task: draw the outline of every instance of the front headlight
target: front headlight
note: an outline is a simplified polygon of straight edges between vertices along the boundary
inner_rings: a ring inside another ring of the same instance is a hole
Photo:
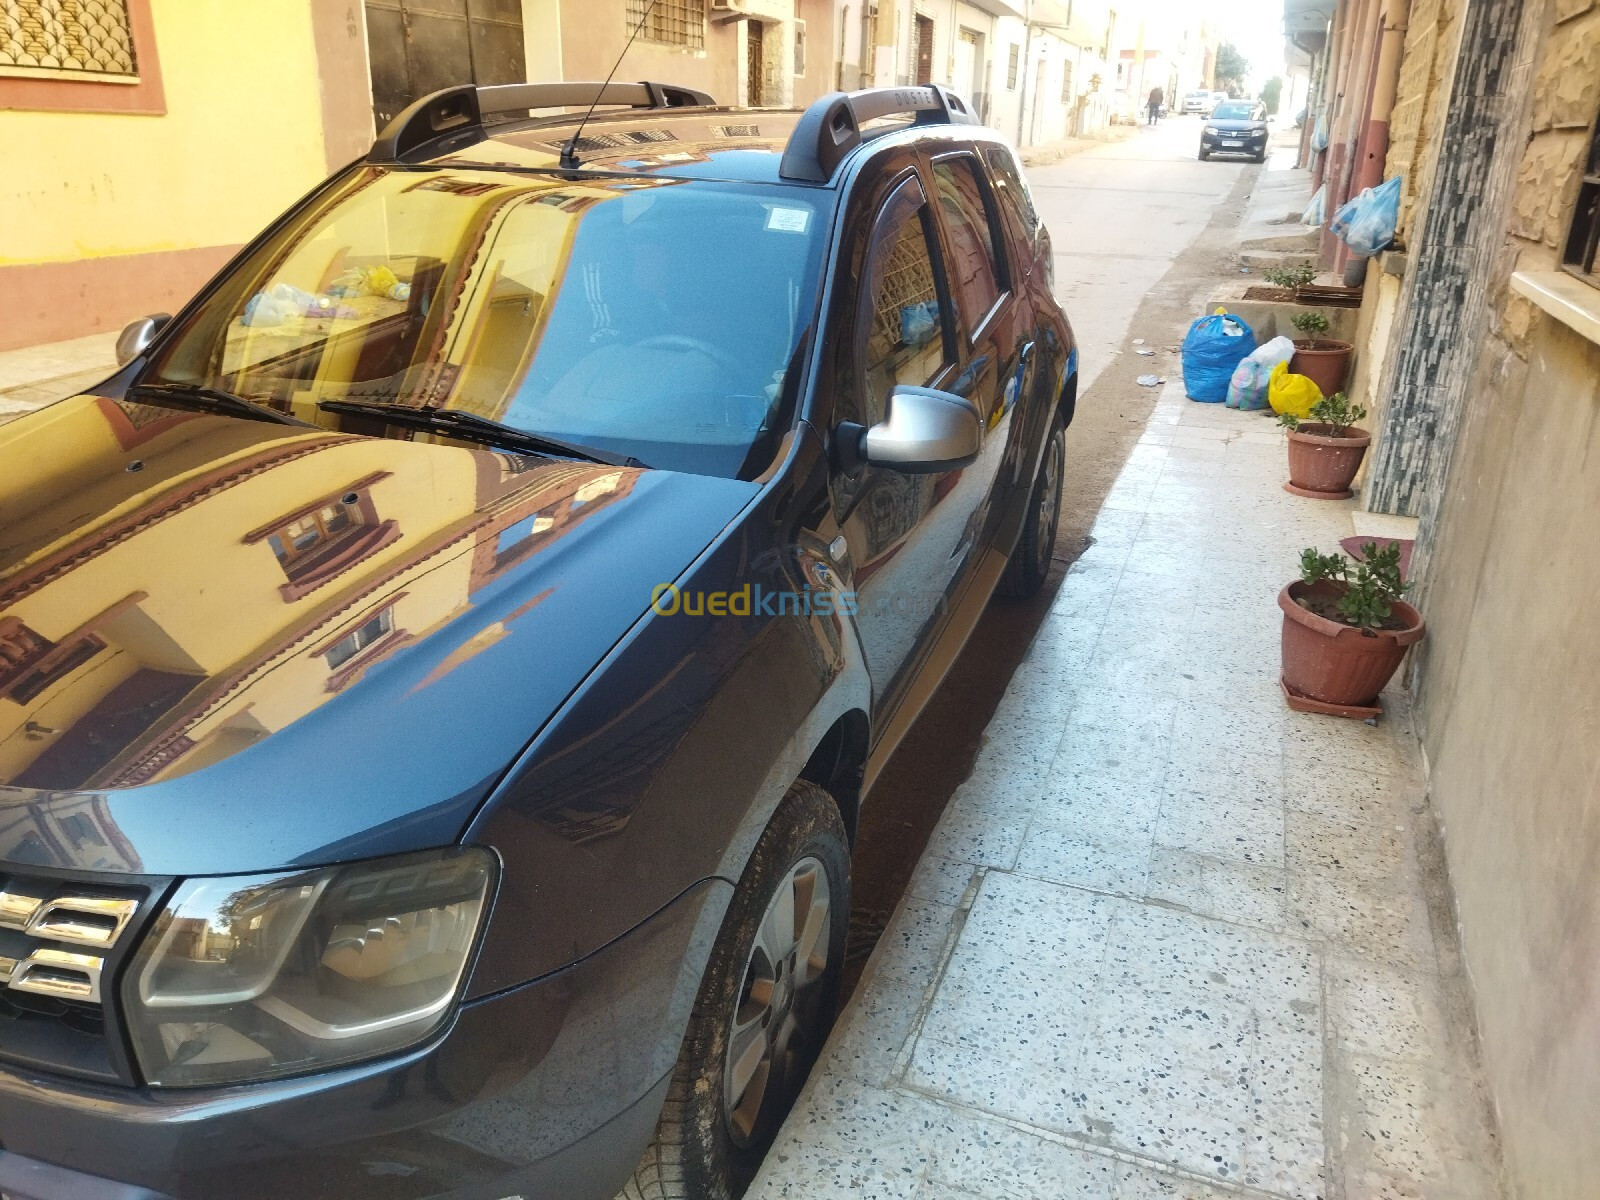
[[[311,871],[185,881],[147,934],[125,976],[121,997],[134,1050],[146,1080],[155,1085],[218,1085],[306,1072],[404,1049],[428,1037],[449,1014],[477,935],[495,872],[496,858],[485,849],[468,846]]]
[[[1214,125],[1207,124],[1204,128],[1204,133],[1208,135],[1216,135],[1220,130]]]

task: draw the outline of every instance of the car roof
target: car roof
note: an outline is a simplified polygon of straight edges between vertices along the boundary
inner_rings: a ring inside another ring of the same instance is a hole
[[[936,139],[999,140],[960,97],[937,85],[828,93],[804,109],[740,108],[716,105],[707,94],[670,84],[644,82],[633,84],[570,83],[463,86],[434,93],[410,105],[383,130],[366,159],[373,164],[647,175],[658,177],[835,186],[847,161],[883,137],[907,130]],[[533,116],[538,108],[562,108],[560,113]]]
[[[485,125],[486,137],[471,146],[426,160],[427,165],[467,167],[561,170],[561,153],[582,127],[575,148],[584,170],[659,176],[780,183],[779,162],[803,110],[705,107],[633,110],[599,110],[585,123],[579,113]]]

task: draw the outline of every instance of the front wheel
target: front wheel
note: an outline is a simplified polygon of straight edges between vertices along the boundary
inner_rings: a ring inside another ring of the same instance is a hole
[[[826,790],[799,780],[789,790],[759,841],[732,898],[704,975],[654,1139],[621,1197],[631,1200],[731,1200],[748,1186],[813,1064],[833,1021],[844,954],[850,902],[849,847],[840,811]]]
[[[1198,153],[1198,159],[1201,161],[1209,161],[1209,154],[1206,150],[1202,149]]]
[[[1024,600],[1033,596],[1042,588],[1049,571],[1060,514],[1065,454],[1065,428],[1057,415],[1052,423],[1036,479],[1028,501],[1028,510],[1021,536],[998,587],[1001,595]]]

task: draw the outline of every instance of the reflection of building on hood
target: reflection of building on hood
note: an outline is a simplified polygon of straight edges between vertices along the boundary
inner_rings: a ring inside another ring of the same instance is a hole
[[[50,463],[50,474],[0,489],[6,541],[0,548],[0,783],[29,788],[129,787],[188,773],[247,748],[327,702],[380,662],[470,611],[475,593],[632,489],[636,471],[262,424],[82,397],[0,433],[10,461]],[[93,813],[67,830],[31,828],[13,812],[0,838],[72,839],[93,846]],[[102,837],[110,862],[123,852]],[[133,450],[142,470],[125,469]]]

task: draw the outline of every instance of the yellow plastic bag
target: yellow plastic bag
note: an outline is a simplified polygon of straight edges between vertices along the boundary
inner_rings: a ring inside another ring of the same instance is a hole
[[[1309,377],[1289,372],[1287,362],[1279,362],[1273,369],[1269,380],[1268,397],[1270,407],[1277,414],[1291,413],[1304,421],[1311,417],[1311,408],[1323,398],[1318,385]]]

